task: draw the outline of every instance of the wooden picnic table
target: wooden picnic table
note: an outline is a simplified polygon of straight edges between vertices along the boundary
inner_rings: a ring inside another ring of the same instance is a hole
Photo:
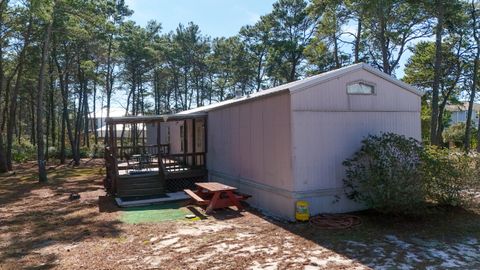
[[[218,182],[200,182],[195,184],[198,188],[198,190],[194,192],[188,189],[184,190],[191,198],[201,205],[206,205],[206,213],[209,214],[215,209],[224,208],[231,206],[236,206],[239,211],[244,210],[239,200],[243,200],[249,197],[235,194],[234,192],[238,189]]]

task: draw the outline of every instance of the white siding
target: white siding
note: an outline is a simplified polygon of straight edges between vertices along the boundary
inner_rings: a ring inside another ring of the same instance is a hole
[[[370,134],[378,134],[382,132],[392,132],[412,137],[419,138],[418,130],[420,130],[419,113],[413,112],[400,113],[396,112],[385,112],[381,113],[371,112],[344,112],[340,113],[332,112],[294,112],[294,136],[295,140],[294,149],[294,159],[295,191],[301,191],[338,188],[342,186],[342,179],[344,175],[344,168],[341,163],[359,149],[361,139]]]
[[[338,112],[347,111],[420,111],[420,97],[408,91],[365,70],[358,70],[304,90],[293,93],[292,106],[292,110],[296,111],[300,110],[305,111],[334,111]],[[351,82],[358,81],[372,82],[375,86],[375,95],[347,95],[346,90],[346,85]]]
[[[378,134],[382,132],[392,132],[419,139],[421,138],[420,116],[420,97],[364,70],[359,70],[312,87],[292,94],[292,128],[293,150],[293,173],[295,181],[294,189],[300,198],[310,201],[312,213],[325,212],[343,212],[355,209],[355,205],[343,198],[338,203],[333,203],[336,195],[343,195],[343,180],[345,169],[341,163],[359,149],[362,139],[369,134]],[[346,86],[349,82],[360,80],[375,84],[375,95],[347,95]]]
[[[290,97],[288,93],[278,95],[246,103],[234,105],[217,110],[208,112],[208,168],[212,179],[224,179],[248,192],[253,192],[246,186],[260,186],[265,189],[281,192],[293,190],[291,163]],[[274,200],[270,200],[263,194],[252,195],[251,203],[269,211],[280,208]]]
[[[450,125],[451,125],[459,123],[466,123],[467,119],[467,116],[468,112],[466,111],[452,111],[451,114]],[[478,125],[478,121],[479,117],[478,112],[473,111],[472,116],[472,121],[474,126],[477,127]]]

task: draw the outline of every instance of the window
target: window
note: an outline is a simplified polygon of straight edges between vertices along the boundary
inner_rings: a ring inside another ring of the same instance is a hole
[[[347,93],[350,94],[358,94],[369,95],[374,94],[374,86],[370,84],[368,84],[364,82],[358,82],[354,83],[347,85]]]

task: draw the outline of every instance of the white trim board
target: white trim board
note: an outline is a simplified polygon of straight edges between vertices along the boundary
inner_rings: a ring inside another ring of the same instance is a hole
[[[157,203],[168,202],[183,200],[189,199],[189,196],[187,195],[182,191],[178,192],[172,193],[166,193],[167,197],[152,199],[141,200],[131,201],[127,201],[125,202],[121,200],[121,198],[116,197],[115,200],[118,206],[121,207],[132,207],[149,205]]]
[[[242,185],[269,192],[271,192],[277,195],[292,199],[301,199],[315,197],[320,197],[340,195],[344,194],[344,188],[342,187],[335,188],[317,189],[302,191],[292,191],[282,188],[272,186],[267,184],[256,182],[256,181],[244,178],[232,176],[227,174],[212,170],[209,170],[209,175],[220,178],[220,179],[228,182],[232,182],[233,187],[237,183]]]

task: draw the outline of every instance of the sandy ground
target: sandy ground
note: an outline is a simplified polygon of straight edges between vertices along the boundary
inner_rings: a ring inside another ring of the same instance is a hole
[[[93,161],[78,168],[60,167],[49,171],[50,184],[38,184],[33,174],[34,168],[25,165],[18,168],[15,176],[0,176],[0,269],[448,269],[480,269],[480,219],[475,211],[450,211],[440,214],[447,219],[443,222],[434,221],[437,217],[425,221],[409,220],[400,222],[360,213],[363,223],[359,227],[347,230],[320,230],[308,224],[286,223],[268,218],[251,209],[240,213],[232,210],[218,211],[215,215],[199,221],[175,221],[133,225],[120,222],[121,209],[116,208],[111,199],[106,196],[100,185],[103,173],[101,161]],[[81,194],[80,200],[68,200],[71,192]]]

